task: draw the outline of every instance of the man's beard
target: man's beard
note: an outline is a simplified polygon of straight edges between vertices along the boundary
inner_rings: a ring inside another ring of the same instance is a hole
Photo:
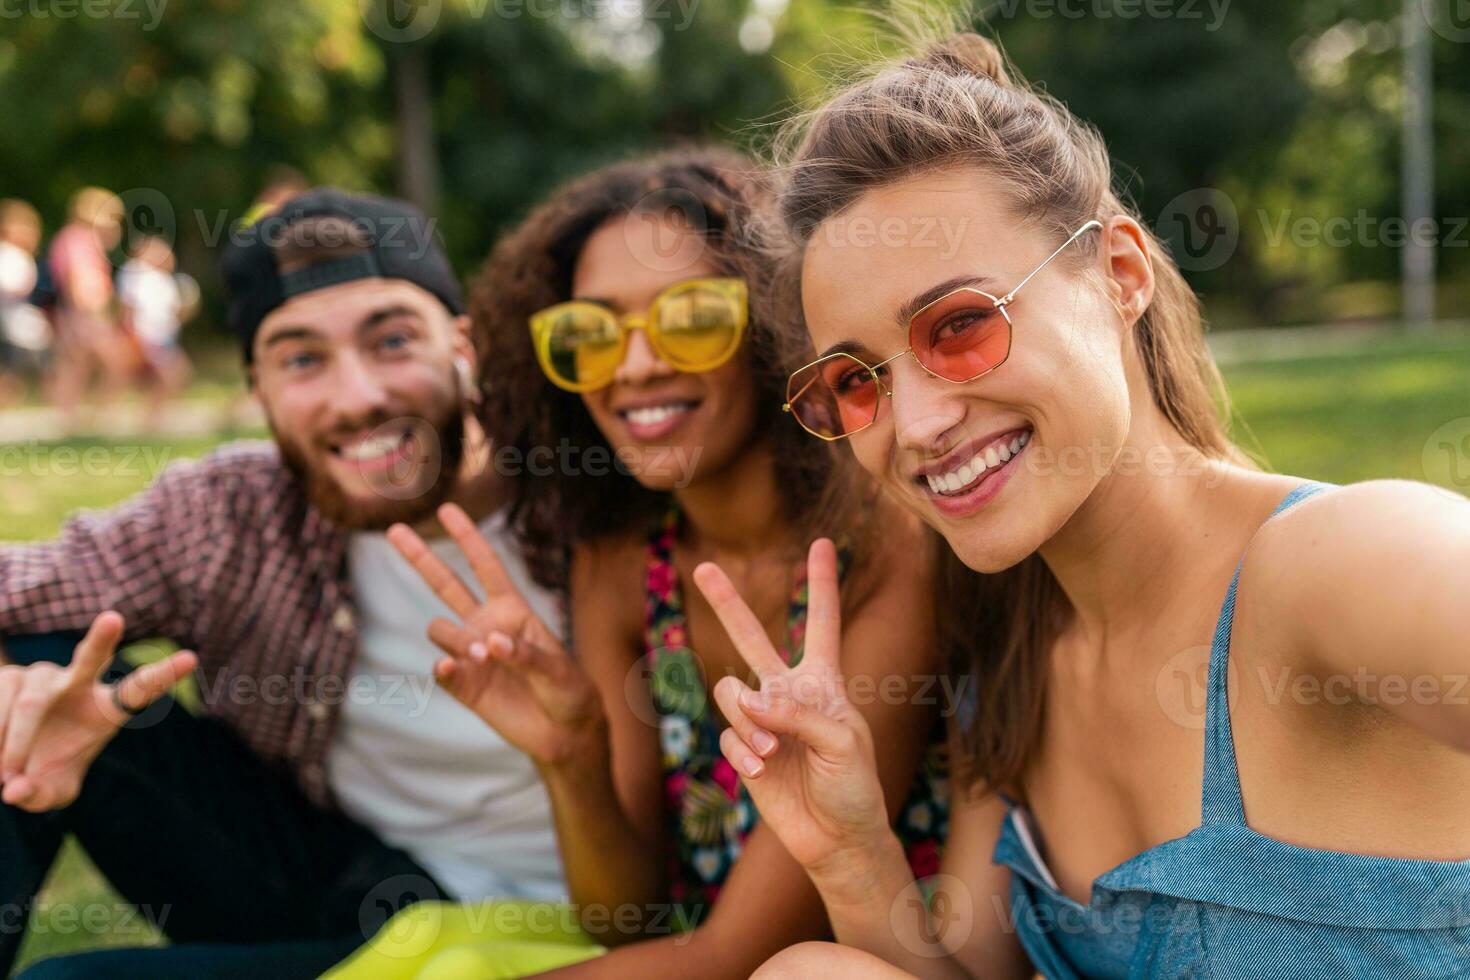
[[[425,457],[418,466],[437,466],[437,473],[429,486],[420,491],[407,488],[387,487],[368,503],[344,492],[334,477],[319,463],[314,463],[308,451],[272,424],[272,428],[285,465],[302,481],[309,502],[326,520],[346,530],[381,531],[396,523],[413,524],[431,515],[448,497],[459,477],[464,454],[465,421],[457,397],[440,412],[441,418],[418,417],[413,427],[412,443]],[[385,411],[338,426],[339,431],[352,432],[376,429],[407,417],[391,415]]]

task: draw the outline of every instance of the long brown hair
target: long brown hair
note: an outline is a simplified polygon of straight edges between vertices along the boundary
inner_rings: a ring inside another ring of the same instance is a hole
[[[751,296],[751,320],[746,332],[759,409],[757,424],[768,436],[785,513],[774,516],[814,537],[823,533],[846,538],[857,554],[858,473],[845,456],[811,440],[781,410],[792,353],[785,337],[772,329],[768,311],[772,253],[768,234],[774,226],[769,175],[744,155],[725,148],[700,145],[604,167],[563,186],[498,243],[472,288],[470,306],[484,389],[483,420],[497,453],[512,449],[525,461],[533,448],[569,445],[590,460],[589,450],[599,448],[605,461],[614,454],[579,396],[552,385],[539,366],[527,326],[535,311],[570,298],[574,266],[589,236],[607,221],[638,213],[675,214],[705,241],[706,252],[721,274],[745,278]],[[555,467],[525,468],[513,479],[509,518],[536,579],[551,588],[566,588],[569,551],[581,542],[649,527],[669,508],[668,494],[647,489],[621,468]]]
[[[1058,244],[1089,219],[1135,213],[1114,190],[1110,160],[1102,137],[1055,99],[1018,79],[994,43],[974,33],[957,33],[930,43],[919,55],[881,67],[783,128],[776,153],[785,177],[778,204],[789,244],[782,280],[783,324],[801,331],[799,263],[807,241],[821,222],[843,211],[866,191],[919,173],[950,166],[977,167],[996,179],[1009,191],[1009,207],[1017,220],[1045,231]],[[1042,729],[1048,649],[1070,610],[1056,580],[1038,554],[999,574],[980,575],[965,567],[948,547],[937,548],[936,605],[940,638],[953,671],[971,675],[977,710],[963,738],[967,781],[1017,793]],[[1183,438],[1210,458],[1235,458],[1222,417],[1223,386],[1204,342],[1200,305],[1162,243],[1145,229],[1146,244],[1157,282],[1152,303],[1133,329],[1154,402]],[[1095,235],[1078,240],[1081,255],[1096,247]]]

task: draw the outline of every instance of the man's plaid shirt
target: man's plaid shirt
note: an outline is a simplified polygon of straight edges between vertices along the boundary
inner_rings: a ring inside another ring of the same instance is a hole
[[[201,460],[174,462],[149,489],[114,509],[73,517],[54,542],[0,546],[0,636],[86,628],[101,611],[114,608],[126,618],[128,640],[163,636],[199,653],[202,712],[225,721],[262,759],[290,769],[310,798],[323,805],[329,801],[325,764],[349,670],[357,651],[356,615],[345,560],[347,535],[308,506],[302,485],[283,464],[273,443],[247,442],[228,445]]]

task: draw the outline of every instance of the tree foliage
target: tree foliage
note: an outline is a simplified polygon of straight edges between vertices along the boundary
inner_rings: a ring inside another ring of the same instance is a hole
[[[184,261],[211,284],[210,250],[277,164],[291,164],[313,181],[391,192],[398,183],[398,133],[404,107],[395,97],[395,73],[409,50],[427,63],[429,100],[417,110],[432,116],[441,225],[460,269],[473,270],[496,235],[559,181],[609,160],[675,140],[704,137],[757,143],[766,123],[820,93],[836,62],[860,60],[881,44],[878,0],[682,0],[626,0],[151,0],[102,0],[37,0],[0,25],[0,99],[8,125],[0,126],[0,195],[31,199],[56,228],[72,190],[97,183],[171,208]],[[1318,293],[1344,280],[1392,280],[1398,264],[1394,249],[1357,241],[1343,248],[1304,248],[1280,236],[1281,218],[1397,214],[1400,0],[1231,0],[1221,11],[1203,0],[989,0],[983,28],[999,37],[1016,63],[1106,134],[1128,192],[1150,220],[1185,190],[1219,187],[1238,207],[1241,243],[1228,264],[1190,274],[1208,293],[1244,298],[1256,317],[1291,317],[1290,307],[1271,302],[1281,289]],[[1438,204],[1441,215],[1470,214],[1470,50],[1451,25],[1435,33]],[[375,3],[408,4],[407,14],[433,13],[432,30],[410,41],[386,37],[365,12]],[[1467,268],[1464,253],[1447,246],[1439,251],[1446,272]]]

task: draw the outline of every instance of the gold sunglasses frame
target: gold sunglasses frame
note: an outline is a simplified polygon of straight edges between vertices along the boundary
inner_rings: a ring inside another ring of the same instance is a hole
[[[960,293],[972,293],[989,299],[1005,318],[1008,332],[1006,356],[987,369],[969,378],[954,380],[935,373],[920,361],[911,344],[875,365],[869,365],[851,353],[835,352],[816,359],[792,372],[788,377],[788,395],[782,407],[806,432],[829,443],[847,438],[870,427],[876,421],[878,413],[876,407],[872,418],[861,427],[838,435],[824,435],[808,427],[792,409],[792,403],[808,390],[817,379],[812,380],[793,396],[789,390],[797,375],[821,363],[837,358],[846,357],[867,371],[882,394],[891,399],[892,391],[877,375],[877,370],[907,354],[930,376],[954,384],[970,383],[996,370],[1008,360],[1014,334],[1014,323],[1007,308],[1020,290],[1070,245],[1088,230],[1103,228],[1101,220],[1091,219],[1075,231],[1004,296],[998,297],[984,290],[968,286],[956,288],[926,304],[909,318],[908,330],[911,337],[914,321],[935,306]]]

